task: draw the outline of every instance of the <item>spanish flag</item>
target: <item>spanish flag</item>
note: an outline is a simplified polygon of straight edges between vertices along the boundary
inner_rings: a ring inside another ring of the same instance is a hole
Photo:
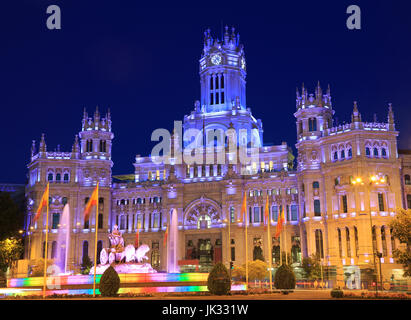
[[[278,222],[277,224],[275,237],[278,238],[281,233],[283,226],[284,221],[285,223],[284,212],[284,207],[283,207],[281,212],[279,216],[278,217]]]
[[[44,206],[48,207],[49,205],[49,184],[48,182],[45,190],[43,194],[38,208],[36,212],[36,214],[33,221],[36,222],[40,216],[42,210]]]
[[[246,192],[244,192],[242,206],[241,210],[241,214],[242,220],[245,222],[243,223],[247,223],[247,209]]]
[[[168,226],[167,226],[164,236],[163,245],[166,246],[167,244],[168,230]]]
[[[268,193],[266,196],[266,201],[264,210],[264,214],[266,223],[266,226],[264,227],[265,231],[267,227],[270,223],[269,212],[269,204]]]
[[[91,197],[87,203],[84,212],[84,222],[88,221],[91,210],[92,207],[97,205],[98,201],[98,193],[99,183],[97,183],[97,185],[93,192]]]

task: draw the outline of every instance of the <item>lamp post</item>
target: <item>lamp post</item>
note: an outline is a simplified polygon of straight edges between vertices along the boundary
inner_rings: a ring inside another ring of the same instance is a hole
[[[386,182],[385,178],[376,175],[372,175],[369,179],[369,182],[366,184],[364,184],[362,177],[358,177],[350,182],[353,185],[365,185],[367,189],[367,193],[370,194],[371,192],[371,186]],[[370,208],[369,216],[370,224],[371,237],[372,249],[373,258],[374,270],[374,274],[376,275],[376,279],[375,284],[376,295],[378,295],[378,271],[376,263],[376,257],[377,253],[374,242],[373,237],[373,226],[372,219],[371,206]]]

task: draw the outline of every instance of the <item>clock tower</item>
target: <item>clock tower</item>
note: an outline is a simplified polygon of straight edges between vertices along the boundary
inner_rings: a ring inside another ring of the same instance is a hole
[[[239,36],[232,27],[231,35],[226,25],[224,35],[222,40],[212,38],[209,29],[205,31],[204,46],[202,55],[200,59],[201,104],[206,113],[225,111],[231,111],[233,108],[246,110],[246,95],[245,91],[246,65],[243,46],[239,41]]]

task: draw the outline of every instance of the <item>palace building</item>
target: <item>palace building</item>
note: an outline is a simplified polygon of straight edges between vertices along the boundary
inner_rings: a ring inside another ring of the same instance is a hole
[[[350,123],[335,125],[330,88],[323,92],[319,83],[312,94],[304,86],[297,94],[295,115],[297,159],[287,144],[266,146],[263,142],[263,123],[255,118],[246,103],[246,63],[244,49],[236,32],[226,28],[222,40],[214,39],[208,29],[205,33],[204,47],[199,63],[201,95],[192,112],[184,117],[182,127],[183,132],[193,129],[206,133],[231,129],[238,133],[242,130],[248,134],[235,140],[236,144],[253,145],[258,147],[258,160],[248,164],[230,163],[234,155],[223,145],[208,144],[205,153],[213,155],[222,150],[226,163],[157,163],[150,157],[136,156],[133,174],[112,176],[112,146],[115,142],[110,112],[103,116],[97,109],[91,118],[84,110],[81,129],[75,140],[71,151],[47,151],[45,135],[41,137],[39,146],[33,141],[26,191],[28,206],[26,225],[26,259],[38,259],[45,255],[45,211],[36,223],[31,222],[46,185],[50,183],[49,233],[48,258],[54,258],[58,249],[56,241],[60,215],[65,204],[69,204],[71,212],[69,267],[78,272],[83,256],[94,257],[94,231],[98,230],[98,251],[109,246],[108,235],[117,224],[127,244],[133,243],[138,228],[140,243],[148,244],[150,262],[156,270],[170,271],[170,260],[178,263],[181,270],[207,270],[216,262],[244,264],[247,249],[249,261],[261,258],[268,262],[271,247],[273,267],[280,263],[280,252],[286,251],[295,267],[299,265],[303,257],[318,254],[325,269],[333,271],[328,276],[343,279],[353,288],[358,287],[369,269],[379,268],[379,258],[384,281],[401,277],[402,266],[395,263],[391,252],[401,244],[392,237],[389,225],[397,207],[411,207],[411,154],[406,151],[399,153],[393,110],[389,104],[386,122],[364,122],[355,101]],[[88,222],[83,221],[84,207],[98,181],[100,186],[98,216],[92,213]],[[281,240],[274,237],[279,212],[285,208],[285,231]],[[179,149],[181,137],[177,133],[172,135],[173,158],[184,151]],[[271,236],[269,245],[264,210],[268,194]],[[163,241],[173,213],[176,219],[175,233],[170,229],[166,247]],[[245,220],[241,211],[244,192],[248,200]],[[381,254],[375,264],[373,250]],[[245,222],[248,226],[247,245],[245,241]]]

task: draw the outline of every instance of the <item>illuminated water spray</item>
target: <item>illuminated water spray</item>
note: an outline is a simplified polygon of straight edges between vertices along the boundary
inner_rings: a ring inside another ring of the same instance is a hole
[[[177,240],[178,236],[178,223],[177,210],[173,208],[170,214],[169,235],[170,233],[169,239],[168,250],[167,254],[168,260],[168,272],[170,273],[174,273],[179,272],[177,265],[177,252],[178,244]]]
[[[65,274],[68,272],[67,265],[69,248],[70,240],[70,211],[69,206],[67,203],[64,208],[60,218],[58,232],[57,251],[57,255],[55,260],[55,264],[59,267],[61,273]]]

